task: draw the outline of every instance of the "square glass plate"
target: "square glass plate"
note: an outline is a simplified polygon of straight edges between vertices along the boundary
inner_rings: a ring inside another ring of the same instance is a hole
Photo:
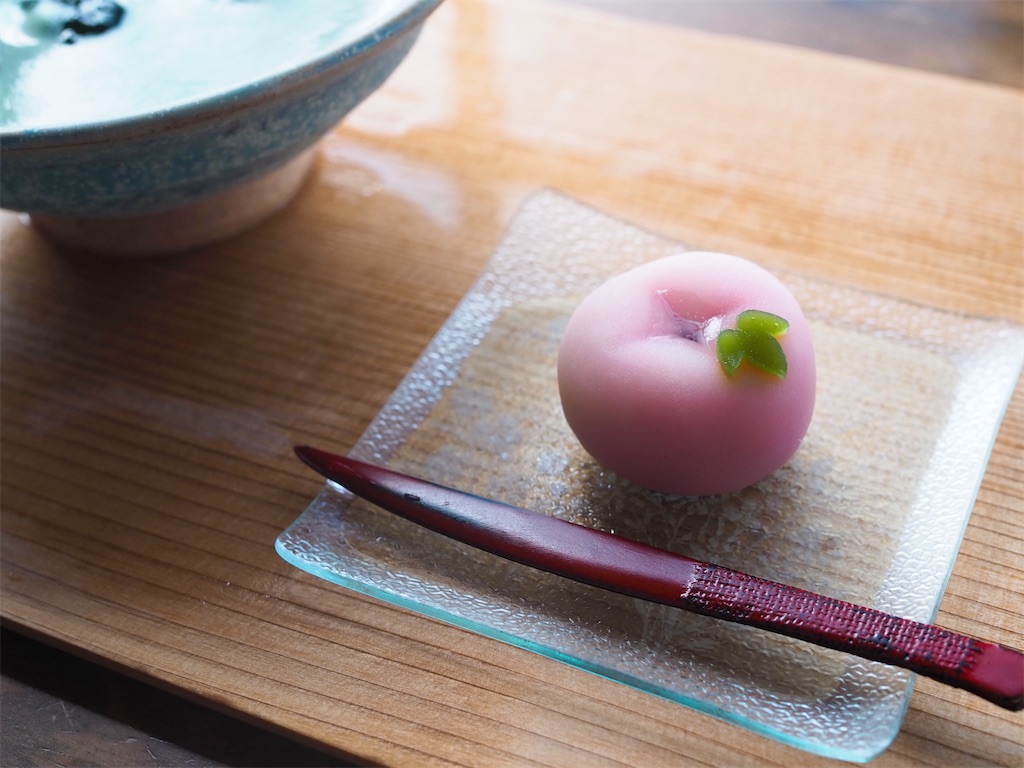
[[[622,270],[686,248],[547,191],[530,198],[515,218],[486,269],[351,452],[353,456],[477,494],[543,512],[760,576],[925,622],[934,620],[997,430],[1022,365],[1023,331],[1010,323],[953,314],[791,274],[781,274],[812,322],[819,380],[814,421],[797,455],[770,478],[737,494],[707,498],[669,497],[638,489],[596,466],[563,423],[557,391],[555,357],[562,329],[579,298]],[[277,541],[277,551],[291,564],[333,583],[464,627],[686,705],[811,752],[849,761],[865,762],[884,750],[897,734],[910,696],[913,674],[809,644],[583,586],[471,549],[357,500],[338,486],[329,484]]]

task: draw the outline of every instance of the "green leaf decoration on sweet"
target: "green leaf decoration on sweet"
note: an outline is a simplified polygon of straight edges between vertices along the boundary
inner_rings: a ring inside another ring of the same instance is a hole
[[[736,329],[723,329],[718,336],[716,346],[720,364],[727,375],[731,377],[735,374],[744,360],[756,367],[780,379],[784,378],[787,372],[787,363],[784,351],[776,337],[782,335],[789,327],[788,321],[776,315],[758,310],[744,310],[737,318]]]

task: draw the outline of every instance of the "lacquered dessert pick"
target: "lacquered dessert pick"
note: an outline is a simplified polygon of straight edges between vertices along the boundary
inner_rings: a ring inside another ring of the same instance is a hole
[[[388,469],[302,445],[294,450],[301,460],[322,475],[377,506],[451,538],[511,560],[593,586],[736,623],[745,624],[912,671],[975,694],[1003,708],[1018,711],[1024,708],[1024,653],[892,615],[689,558],[648,545],[404,475]]]

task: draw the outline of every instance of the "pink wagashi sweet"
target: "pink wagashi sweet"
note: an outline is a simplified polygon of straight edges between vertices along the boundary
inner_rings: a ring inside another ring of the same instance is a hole
[[[767,270],[745,259],[721,253],[687,252],[653,261],[610,279],[585,298],[572,315],[560,345],[558,360],[558,384],[565,418],[585,449],[603,466],[640,485],[668,494],[707,495],[737,491],[768,476],[792,458],[807,430],[814,410],[816,378],[811,331],[799,305],[785,285]]]

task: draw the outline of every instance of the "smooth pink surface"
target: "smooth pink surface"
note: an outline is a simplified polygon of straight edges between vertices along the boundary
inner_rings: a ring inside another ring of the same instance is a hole
[[[688,252],[651,262],[609,280],[584,299],[570,319],[558,354],[558,382],[565,417],[585,449],[602,465],[633,482],[667,494],[710,495],[738,490],[761,480],[783,465],[796,452],[812,418],[815,395],[815,363],[810,330],[796,299],[778,279],[760,266],[735,256],[704,252]],[[767,311],[787,319],[791,326],[779,339],[788,360],[788,373],[782,381],[746,363],[730,378],[719,365],[714,343],[719,329],[735,327],[736,316],[746,308]]]

